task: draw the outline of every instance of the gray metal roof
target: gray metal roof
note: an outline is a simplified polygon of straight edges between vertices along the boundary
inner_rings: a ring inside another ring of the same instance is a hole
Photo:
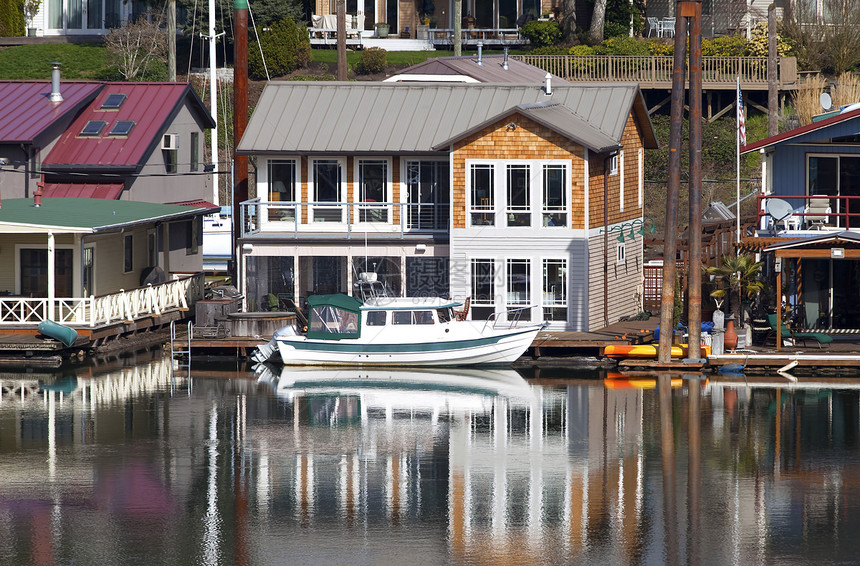
[[[470,135],[486,126],[515,113],[525,116],[564,135],[570,139],[591,150],[599,152],[610,151],[619,148],[618,140],[612,138],[577,115],[565,106],[559,103],[538,103],[531,105],[519,105],[502,114],[490,118],[483,123],[477,125],[471,129],[460,133],[456,136],[437,145],[435,149],[443,150],[453,143]]]
[[[548,71],[508,56],[508,69],[504,68],[503,64],[505,59],[505,55],[483,55],[479,66],[477,56],[445,57],[431,58],[421,63],[412,66],[400,71],[394,76],[412,75],[466,76],[483,83],[495,83],[528,84],[537,85],[543,82]],[[552,85],[572,84],[555,75],[552,75]]]
[[[634,111],[644,133],[646,147],[656,147],[656,140],[638,85],[634,83],[583,83],[554,86],[552,96],[546,96],[541,85],[430,83],[312,82],[273,82],[266,85],[237,149],[239,154],[287,153],[342,154],[393,154],[434,152],[439,145],[456,138],[493,118],[509,112],[519,106],[530,106],[537,103],[554,102],[564,106],[564,122],[550,124],[555,130],[569,135],[584,123],[617,145],[621,140],[628,116]],[[579,133],[574,140],[584,144],[586,138],[598,149],[605,146],[605,141],[590,133]],[[535,109],[533,114],[552,119],[549,114],[563,110]]]

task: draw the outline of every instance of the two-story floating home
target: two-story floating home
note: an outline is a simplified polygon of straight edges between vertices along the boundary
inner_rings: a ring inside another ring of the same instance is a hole
[[[637,294],[642,277],[644,148],[656,147],[656,139],[637,84],[530,85],[409,83],[327,83],[268,82],[237,150],[254,158],[257,197],[242,205],[240,270],[249,309],[264,307],[267,295],[286,295],[302,305],[310,294],[349,291],[362,272],[373,272],[398,296],[448,296],[472,303],[468,316],[478,320],[507,309],[529,307],[523,316],[563,329],[588,330],[637,312]]]
[[[742,153],[760,152],[762,160],[763,183],[759,203],[759,228],[754,236],[744,238],[742,244],[747,250],[765,252],[765,258],[779,265],[780,299],[797,310],[794,314],[803,326],[838,331],[860,329],[860,238],[860,143],[860,108],[846,111],[743,147]]]

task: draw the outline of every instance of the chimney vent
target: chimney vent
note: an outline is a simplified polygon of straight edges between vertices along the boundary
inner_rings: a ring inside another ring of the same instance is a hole
[[[551,96],[552,94],[552,90],[551,79],[552,75],[548,72],[545,76],[545,95],[547,96]]]
[[[483,65],[482,54],[482,49],[483,45],[482,42],[478,42],[477,47],[478,51],[477,52],[477,58],[478,56],[477,63],[480,67],[481,66]]]
[[[509,47],[505,46],[504,51],[504,56],[502,68],[505,70],[509,70],[508,59],[508,48]]]
[[[44,185],[41,182],[37,184],[37,189],[33,192],[34,202],[34,207],[40,207],[42,202],[42,190]]]
[[[61,63],[55,61],[52,65],[52,91],[50,95],[50,101],[56,103],[62,102],[63,98],[60,91],[60,71]]]

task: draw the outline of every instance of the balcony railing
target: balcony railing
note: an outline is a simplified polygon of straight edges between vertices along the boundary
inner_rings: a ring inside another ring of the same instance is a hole
[[[790,195],[770,194],[758,196],[758,217],[757,226],[762,229],[788,233],[799,231],[844,230],[860,230],[860,196],[800,195]],[[768,199],[779,199],[788,203],[794,211],[784,219],[775,219],[768,212]],[[829,210],[824,209],[829,206]]]
[[[664,56],[532,55],[516,55],[517,59],[538,67],[569,81],[606,82],[637,82],[647,87],[672,86],[673,58]],[[735,86],[738,76],[744,89],[767,89],[767,57],[702,57],[702,77],[703,87]],[[798,80],[795,57],[780,57],[778,65],[778,88],[793,88]]]
[[[119,322],[131,322],[147,316],[158,316],[167,311],[187,308],[203,297],[204,278],[201,273],[165,282],[99,296],[80,298],[44,298],[0,297],[0,326],[35,326],[48,319],[63,324],[94,327]]]
[[[291,233],[294,237],[307,233],[333,232],[344,233],[348,239],[354,233],[362,235],[369,231],[404,235],[408,233],[448,231],[450,204],[434,204],[387,202],[360,202],[356,203],[334,202],[267,202],[256,198],[241,203],[241,236],[262,233],[277,233],[284,236]]]

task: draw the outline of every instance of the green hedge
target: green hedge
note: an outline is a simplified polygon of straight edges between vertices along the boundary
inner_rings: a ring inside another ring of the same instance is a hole
[[[294,20],[287,18],[276,23],[267,31],[261,32],[259,44],[255,43],[250,46],[248,56],[249,73],[251,78],[259,80],[266,79],[266,67],[271,77],[278,77],[283,76],[297,69],[306,67],[311,59],[311,51],[309,39],[306,30],[298,26]],[[265,58],[265,67],[260,52],[260,45]]]
[[[25,35],[26,27],[26,23],[23,8],[23,0],[0,0],[0,36],[11,37]]]

